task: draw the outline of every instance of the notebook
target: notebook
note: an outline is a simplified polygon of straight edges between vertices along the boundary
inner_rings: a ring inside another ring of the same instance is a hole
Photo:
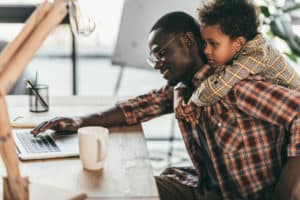
[[[17,148],[19,158],[23,160],[46,159],[52,158],[71,157],[79,156],[78,134],[69,134],[57,133],[53,131],[49,130],[39,134],[38,136],[33,136],[30,132],[31,129],[14,129],[12,132]]]

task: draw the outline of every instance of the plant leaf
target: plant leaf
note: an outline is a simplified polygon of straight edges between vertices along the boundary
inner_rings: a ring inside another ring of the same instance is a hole
[[[300,9],[300,4],[298,3],[290,7],[283,9],[284,14],[285,13],[292,12],[292,11]]]
[[[289,57],[289,59],[297,63],[298,59],[298,56],[296,54],[292,53],[284,52],[285,55]]]
[[[267,18],[271,16],[271,15],[267,6],[260,6],[261,13],[266,17],[267,17]]]

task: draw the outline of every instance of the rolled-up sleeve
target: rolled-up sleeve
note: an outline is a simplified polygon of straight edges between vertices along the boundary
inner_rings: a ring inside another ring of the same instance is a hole
[[[295,156],[299,156],[300,154],[300,116],[298,113],[298,116],[293,120],[290,131],[291,135],[290,136],[290,141],[287,148],[287,152],[289,157]]]
[[[158,90],[154,90],[146,94],[142,95],[136,97],[122,102],[118,102],[117,105],[123,112],[127,122],[130,125],[140,123],[161,115],[173,112],[173,87],[167,86]]]

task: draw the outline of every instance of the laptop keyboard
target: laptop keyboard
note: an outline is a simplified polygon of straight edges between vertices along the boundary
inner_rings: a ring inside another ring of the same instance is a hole
[[[27,131],[16,131],[15,134],[27,153],[35,153],[54,152],[59,152],[60,150],[53,140],[48,134],[36,136],[36,137]]]

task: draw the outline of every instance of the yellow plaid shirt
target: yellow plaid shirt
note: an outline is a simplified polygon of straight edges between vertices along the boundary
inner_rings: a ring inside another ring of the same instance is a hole
[[[233,61],[232,65],[223,66],[219,67],[218,72],[212,75],[202,82],[194,93],[191,101],[198,105],[209,105],[219,100],[229,93],[229,92],[236,83],[253,75],[261,75],[274,82],[296,90],[300,90],[300,77],[293,68],[284,58],[279,51],[274,49],[267,43],[262,34],[258,34],[254,39],[246,43]]]

